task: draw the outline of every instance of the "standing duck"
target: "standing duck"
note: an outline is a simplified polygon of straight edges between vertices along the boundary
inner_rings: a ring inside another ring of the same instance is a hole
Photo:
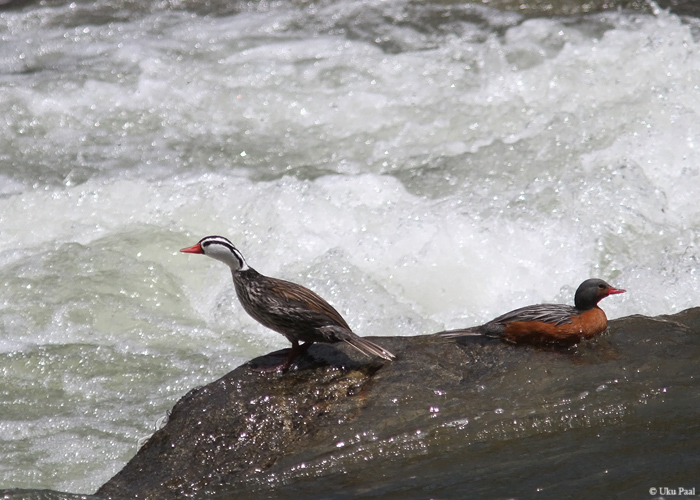
[[[329,303],[312,291],[298,284],[262,275],[248,265],[239,250],[226,238],[219,236],[207,236],[193,246],[180,250],[185,253],[202,254],[225,263],[231,269],[236,292],[239,300],[246,312],[261,324],[283,335],[293,344],[284,362],[265,371],[287,371],[295,358],[307,351],[314,342],[334,343],[343,341],[365,354],[374,355],[386,360],[394,360],[394,355],[376,344],[360,337],[353,332],[344,319]]]
[[[542,304],[523,307],[504,314],[482,325],[461,329],[440,332],[435,335],[451,338],[467,336],[481,336],[497,338],[509,343],[546,345],[551,344],[566,346],[574,345],[584,339],[588,339],[605,331],[607,327],[607,318],[603,310],[597,305],[600,300],[610,295],[624,293],[624,290],[614,288],[601,279],[588,279],[579,286],[575,294],[574,306],[559,304]]]

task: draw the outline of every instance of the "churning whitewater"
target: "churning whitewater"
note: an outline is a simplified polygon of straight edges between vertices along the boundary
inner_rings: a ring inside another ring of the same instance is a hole
[[[0,486],[90,493],[122,467],[156,423],[188,389],[214,380],[250,358],[286,346],[284,339],[249,318],[237,302],[229,273],[217,265],[189,260],[177,250],[211,233],[227,236],[259,272],[305,285],[329,300],[359,335],[416,335],[479,324],[515,307],[540,302],[570,303],[577,285],[595,276],[629,291],[605,307],[608,317],[673,313],[697,304],[700,176],[697,140],[700,128],[698,23],[660,11],[656,15],[618,12],[567,19],[528,19],[478,6],[347,0],[314,4],[270,4],[214,16],[183,11],[113,10],[80,4],[46,5],[0,12],[0,320],[1,373]]]

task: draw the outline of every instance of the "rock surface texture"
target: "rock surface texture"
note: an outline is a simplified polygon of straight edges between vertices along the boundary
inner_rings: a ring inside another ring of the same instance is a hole
[[[390,456],[412,463],[471,448],[476,443],[492,443],[502,439],[561,433],[579,429],[645,425],[643,416],[655,403],[664,402],[665,385],[694,384],[688,378],[700,353],[700,309],[691,309],[672,316],[651,318],[636,316],[610,321],[610,333],[570,350],[517,347],[486,339],[468,339],[456,342],[430,336],[377,338],[372,339],[398,356],[394,363],[380,363],[342,345],[314,345],[295,370],[282,374],[256,372],[250,367],[275,362],[275,357],[257,358],[208,385],[188,392],[174,407],[166,425],[155,433],[122,470],[96,493],[104,497],[163,499],[215,494],[259,494],[282,483],[302,485],[315,477],[351,474],[373,463],[386,463]],[[380,475],[376,471],[362,474],[376,488]]]

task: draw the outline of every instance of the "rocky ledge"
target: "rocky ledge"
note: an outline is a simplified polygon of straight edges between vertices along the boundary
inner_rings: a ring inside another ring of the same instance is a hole
[[[343,472],[366,469],[368,458],[404,456],[412,466],[456,447],[508,436],[534,436],[594,427],[637,426],[646,434],[656,418],[666,418],[662,406],[656,416],[654,403],[668,401],[667,387],[685,387],[689,392],[673,408],[682,414],[683,404],[694,406],[698,387],[692,375],[700,355],[700,307],[669,316],[654,317],[634,316],[611,321],[608,333],[589,343],[564,351],[517,347],[486,339],[444,340],[430,336],[375,338],[377,342],[397,355],[395,362],[383,363],[367,358],[344,345],[314,345],[294,370],[285,374],[261,373],[250,368],[279,360],[259,357],[206,386],[192,390],[175,405],[165,426],[156,432],[120,472],[96,492],[103,497],[162,499],[221,494],[237,494],[268,491],[282,480],[302,483],[334,473],[332,462],[341,463]],[[433,436],[415,447],[415,435]]]

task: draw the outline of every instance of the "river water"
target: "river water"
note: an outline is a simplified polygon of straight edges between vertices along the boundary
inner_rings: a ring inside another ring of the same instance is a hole
[[[259,272],[306,284],[333,303],[360,335],[414,335],[478,323],[519,306],[539,302],[571,302],[575,287],[587,277],[600,277],[629,292],[602,302],[609,317],[667,314],[697,305],[700,210],[700,22],[666,13],[613,12],[566,19],[526,18],[480,6],[346,0],[334,2],[239,3],[216,15],[192,10],[109,2],[52,4],[0,11],[0,486],[91,493],[120,469],[169,408],[192,387],[212,381],[248,359],[287,345],[284,339],[256,324],[238,305],[228,271],[217,262],[177,252],[211,233],[228,236]]]

